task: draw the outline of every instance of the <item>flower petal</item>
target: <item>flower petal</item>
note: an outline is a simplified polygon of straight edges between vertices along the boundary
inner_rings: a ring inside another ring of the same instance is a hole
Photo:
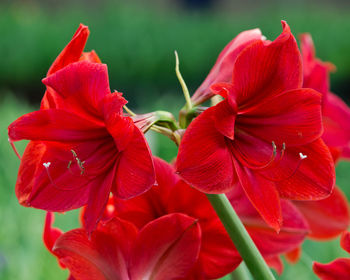
[[[69,64],[75,62],[79,61],[80,58],[82,54],[90,32],[87,26],[80,24],[79,28],[76,31],[71,40],[55,60],[51,66],[47,74],[48,75],[50,75],[63,68]]]
[[[205,279],[217,279],[223,277],[227,274],[231,272],[241,263],[242,259],[235,247],[233,243],[222,224],[216,215],[216,219],[212,219],[205,222],[200,222],[202,232],[201,251],[200,249],[199,260],[200,264],[205,276]],[[210,207],[210,204],[205,206]]]
[[[61,236],[63,233],[60,229],[56,228],[53,228],[52,226],[54,222],[54,214],[51,212],[47,212],[46,215],[44,229],[43,237],[44,243],[47,249],[53,254],[52,249],[57,238]]]
[[[344,231],[342,235],[341,236],[340,244],[343,249],[349,253],[350,253],[350,233],[345,231]]]
[[[225,136],[232,140],[234,139],[234,132],[236,116],[236,111],[233,110],[226,100],[223,101],[216,105],[215,116],[215,126],[218,131]]]
[[[322,280],[331,280],[348,279],[350,275],[350,259],[343,258],[339,258],[334,261],[330,263],[326,264],[322,264],[315,262],[313,264],[313,270],[318,277]]]
[[[301,59],[297,44],[286,22],[282,21],[283,31],[275,41],[271,42],[256,41],[244,49],[237,58],[233,70],[232,83],[234,87],[234,91],[238,94],[237,99],[237,103],[242,110],[254,104],[258,103],[263,99],[276,95],[288,90],[301,87],[302,81],[302,66]]]
[[[325,198],[330,195],[335,184],[335,177],[334,162],[328,149],[321,139],[319,139],[311,143],[301,146],[286,148],[284,155],[278,167],[264,171],[264,175],[276,182],[276,186],[279,193],[283,198],[298,200],[315,200]],[[302,154],[303,159],[300,158]]]
[[[265,259],[266,262],[268,266],[272,268],[276,271],[278,275],[281,275],[283,271],[283,263],[280,257],[279,256],[275,256],[270,258]]]
[[[341,149],[341,151],[344,149],[349,149],[350,145],[350,109],[339,97],[334,94],[329,92],[326,97],[324,101],[323,108],[323,116],[324,132],[322,138],[328,146]],[[345,156],[342,153],[341,156]]]
[[[118,165],[115,183],[114,193],[118,198],[127,199],[134,197],[143,193],[150,189],[155,182],[155,172],[150,149],[142,132],[135,126],[133,130],[133,136],[127,148],[121,152]]]
[[[222,82],[229,82],[231,79],[233,66],[236,59],[240,52],[246,47],[253,42],[263,40],[263,37],[259,29],[254,29],[246,31],[239,34],[229,43],[225,47],[221,52],[216,61],[215,64],[206,78],[201,85],[196,91],[192,97],[192,102],[197,105],[212,97],[213,95],[210,90],[210,86],[215,83]]]
[[[89,199],[84,214],[84,225],[87,231],[87,232],[91,233],[95,228],[103,213],[109,197],[111,191],[114,178],[115,174],[116,165],[114,165],[110,171],[106,174],[101,175],[96,181],[94,185],[91,189],[89,195]]]
[[[252,135],[265,140],[271,143],[273,141],[277,144],[286,143],[287,146],[291,146],[302,145],[313,141],[320,137],[323,132],[321,114],[321,95],[317,92],[311,89],[298,89],[291,90],[275,96],[262,102],[250,110],[245,112],[243,116],[236,119],[237,127]]]
[[[349,213],[348,202],[345,196],[337,186],[332,193],[328,198],[322,200],[316,201],[295,201],[293,202],[298,208],[302,213],[307,220],[311,231],[310,232],[309,237],[317,239],[326,239],[333,238],[337,236],[342,232],[348,228],[350,221],[350,217]]]
[[[49,211],[65,211],[81,207],[87,203],[90,188],[96,184],[101,184],[97,177],[106,173],[109,169],[116,159],[117,154],[112,139],[104,141],[85,142],[76,146],[61,145],[54,143],[31,141],[26,149],[21,162],[19,173],[16,185],[16,194],[20,203],[26,206],[31,206]]]
[[[242,189],[239,185],[230,192],[227,195],[233,207],[239,216],[242,222],[245,226],[259,250],[265,258],[270,258],[287,252],[301,245],[308,232],[308,226],[306,221],[302,215],[294,205],[290,202],[285,200],[281,200],[281,208],[283,219],[283,223],[280,229],[279,233],[277,233],[264,222],[262,218],[247,197]]]
[[[211,193],[223,193],[230,189],[237,181],[237,178],[233,168],[230,150],[229,150],[224,136],[216,129],[214,119],[216,107],[211,107],[198,116],[189,126],[186,130],[181,142],[177,159],[176,166],[177,171],[184,180],[195,187],[204,192]]]
[[[86,141],[99,139],[108,136],[108,132],[102,123],[92,122],[68,111],[57,109],[48,109],[46,110],[41,110],[29,113],[19,118],[8,126],[9,137],[12,141],[16,141],[24,139],[31,140],[66,142]]]
[[[81,58],[80,56],[80,61],[87,61],[95,63],[102,63],[96,52],[93,50],[89,52],[83,52]]]
[[[246,194],[250,201],[268,225],[275,229],[278,233],[282,225],[282,213],[279,196],[274,183],[264,178],[255,172],[243,166],[238,162],[234,159],[235,166],[238,176],[240,182]]]
[[[104,97],[110,93],[107,69],[107,65],[103,64],[93,63],[85,61],[82,61],[71,64],[49,76],[43,80],[43,83],[56,93],[57,97],[56,104],[56,108],[64,109],[83,116],[88,119],[95,119],[99,120],[103,119],[102,113],[101,102]]]
[[[72,230],[62,235],[57,241],[54,248],[54,252],[69,269],[74,278],[83,280],[94,279],[98,280],[117,279],[129,279],[128,275],[127,264],[131,247],[136,238],[137,230],[131,223],[117,219],[113,219],[104,226],[102,226],[97,230],[92,233],[90,239],[88,233],[81,229]]]
[[[157,280],[166,279],[176,279],[185,278],[197,260],[201,241],[201,231],[199,225],[194,218],[181,214],[174,213],[164,216],[147,224],[140,232],[136,241],[130,263],[130,279],[153,279]]]

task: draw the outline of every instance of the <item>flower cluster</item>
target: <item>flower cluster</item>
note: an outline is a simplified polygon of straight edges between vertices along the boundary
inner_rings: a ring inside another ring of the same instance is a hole
[[[223,49],[209,74],[181,112],[179,122],[169,113],[162,110],[137,116],[125,106],[127,102],[120,92],[110,90],[107,69],[94,51],[83,52],[90,30],[81,24],[72,39],[55,60],[43,81],[46,90],[39,110],[20,117],[8,127],[9,141],[15,150],[14,142],[24,139],[30,140],[21,159],[16,186],[16,194],[20,204],[48,211],[44,229],[44,242],[49,251],[56,257],[61,267],[69,269],[71,279],[217,279],[235,270],[242,261],[239,244],[234,244],[206,194],[225,194],[229,205],[235,210],[247,232],[267,264],[279,273],[283,271],[282,254],[294,263],[300,256],[302,242],[307,238],[322,240],[336,237],[348,228],[350,218],[347,200],[335,183],[334,163],[342,158],[350,158],[350,109],[329,88],[329,73],[335,67],[317,59],[311,37],[308,33],[301,36],[301,53],[286,21],[282,21],[283,32],[273,41],[267,40],[258,29],[242,32]],[[152,155],[144,135],[149,128],[164,134],[179,145],[179,153],[173,165]],[[81,227],[64,233],[53,226],[54,212],[64,212],[82,207]],[[222,100],[208,108],[199,106],[216,95]],[[314,265],[315,272],[319,275],[321,267]]]

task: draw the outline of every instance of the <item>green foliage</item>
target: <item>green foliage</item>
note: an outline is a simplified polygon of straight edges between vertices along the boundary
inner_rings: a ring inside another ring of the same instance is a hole
[[[294,34],[309,32],[313,35],[319,57],[332,62],[339,68],[333,82],[334,89],[341,94],[341,87],[347,85],[346,80],[350,73],[350,36],[344,36],[350,29],[350,19],[346,10],[341,7],[331,7],[320,4],[312,6],[302,5],[301,2],[286,4],[280,2],[254,6],[243,10],[233,9],[225,11],[206,11],[192,13],[179,9],[171,12],[170,8],[156,6],[104,1],[88,5],[66,4],[53,7],[36,5],[31,1],[31,6],[22,1],[18,4],[5,5],[0,3],[0,32],[1,36],[0,51],[2,59],[0,70],[0,84],[4,87],[11,87],[24,94],[31,93],[31,97],[39,101],[43,88],[39,79],[44,77],[53,60],[69,40],[80,22],[90,26],[91,35],[87,45],[87,50],[94,48],[104,62],[108,64],[112,88],[123,92],[134,107],[151,103],[162,94],[170,90],[179,89],[174,73],[174,49],[179,53],[181,70],[191,92],[195,90],[211,68],[218,54],[227,43],[241,31],[259,27],[267,38],[274,39],[281,31],[280,19],[284,19],[288,21]]]

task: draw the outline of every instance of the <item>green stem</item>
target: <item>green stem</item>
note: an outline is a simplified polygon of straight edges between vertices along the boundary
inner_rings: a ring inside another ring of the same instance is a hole
[[[244,262],[242,262],[234,271],[230,273],[230,278],[228,279],[235,280],[247,280],[251,279],[248,271],[246,266]]]
[[[185,82],[180,72],[179,67],[179,60],[177,52],[175,50],[175,54],[176,64],[175,69],[176,75],[182,88],[183,92],[186,102],[187,110],[191,110],[192,108],[192,104],[189,92]]]
[[[275,279],[271,271],[268,267],[260,253],[256,247],[232,206],[231,205],[225,194],[207,194],[208,198],[234,244],[248,268],[250,272],[256,280],[273,280]]]

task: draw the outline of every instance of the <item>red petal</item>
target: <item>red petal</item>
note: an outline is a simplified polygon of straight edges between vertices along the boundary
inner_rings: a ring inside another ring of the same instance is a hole
[[[44,243],[47,249],[53,254],[52,249],[57,238],[61,236],[63,233],[60,229],[56,228],[53,228],[52,226],[54,222],[54,214],[51,212],[47,212],[45,220],[44,230],[43,237]]]
[[[348,232],[343,232],[343,234],[341,236],[340,244],[343,249],[349,253],[350,253],[350,233]]]
[[[323,107],[323,116],[324,132],[322,138],[328,146],[342,150],[344,149],[349,149],[350,145],[350,109],[339,97],[334,94],[329,92],[324,102]],[[344,154],[340,155],[344,157]]]
[[[65,211],[83,206],[87,201],[90,188],[96,184],[101,184],[97,176],[105,174],[116,160],[117,153],[112,139],[106,141],[86,142],[74,147],[55,144],[50,144],[47,142],[30,142],[23,156],[19,171],[16,188],[16,193],[20,203],[49,211]],[[81,163],[82,167],[77,163],[77,156]],[[43,166],[49,162],[51,163],[47,168]],[[74,149],[76,156],[71,153],[72,149]]]
[[[302,54],[303,64],[304,79],[303,83],[303,87],[312,88],[322,93],[323,94],[327,94],[329,90],[329,73],[334,67],[329,63],[325,63],[315,58],[315,50],[311,35],[306,33],[300,36],[300,42]]]
[[[278,275],[281,275],[283,271],[283,263],[278,255],[274,257],[266,259],[265,260],[269,267],[273,268],[276,271]]]
[[[55,60],[51,66],[47,74],[48,75],[50,75],[61,69],[67,65],[74,62],[77,62],[80,58],[82,54],[87,40],[90,32],[89,31],[88,27],[82,24],[80,24],[72,39],[59,55]]]
[[[328,264],[322,264],[315,262],[313,264],[313,270],[318,277],[322,280],[332,280],[349,279],[350,275],[350,259],[340,258]]]
[[[237,182],[237,178],[232,165],[232,157],[224,136],[216,129],[214,118],[216,107],[211,107],[198,116],[187,128],[180,145],[176,164],[176,168],[180,175],[190,184],[202,191],[209,193],[223,193],[229,190],[233,184]]]
[[[234,139],[234,132],[236,116],[236,111],[230,106],[226,100],[223,101],[216,105],[215,115],[215,126],[218,131],[225,136],[232,140]]]
[[[205,279],[218,279],[233,271],[242,261],[241,257],[232,242],[221,222],[215,215],[212,219],[200,221],[200,225],[202,230],[202,235],[201,248],[199,256],[199,260],[203,272],[206,277]],[[205,207],[212,208],[208,203],[207,205],[203,205],[201,209],[205,211]]]
[[[199,226],[195,219],[182,214],[171,214],[157,219],[146,225],[140,232],[136,242],[130,264],[130,279],[153,279],[157,280],[166,279],[177,279],[186,277],[197,260],[200,247],[201,231]]]
[[[281,208],[283,219],[283,223],[279,233],[277,233],[267,225],[248,199],[241,186],[237,186],[233,191],[227,194],[233,207],[236,211],[258,248],[265,258],[270,258],[289,251],[301,245],[308,232],[308,228],[307,223],[302,215],[297,208],[287,201],[281,199]]]
[[[110,93],[107,69],[107,65],[103,64],[92,63],[84,61],[71,64],[44,79],[43,78],[43,83],[55,91],[58,99],[55,102],[56,108],[64,109],[81,115],[88,119],[103,119],[101,104],[101,102],[104,97]]]
[[[335,182],[335,173],[333,160],[328,149],[321,139],[319,139],[309,144],[301,146],[286,148],[284,156],[280,162],[278,167],[264,171],[265,175],[271,178],[275,178],[276,184],[278,191],[283,198],[298,200],[313,200],[325,198],[332,192]],[[300,152],[301,154],[308,157],[301,161],[301,162],[298,168],[298,163],[300,160]]]
[[[333,192],[328,198],[318,201],[294,201],[294,203],[302,213],[307,220],[311,231],[309,236],[316,239],[327,239],[335,237],[348,228],[350,221],[349,211],[347,199],[337,186]]]
[[[293,250],[286,253],[285,256],[287,261],[288,261],[292,264],[294,264],[298,262],[301,256],[302,251],[301,247],[298,247],[294,249]]]
[[[94,50],[90,51],[92,52],[83,52],[82,56],[80,57],[80,61],[87,61],[95,63],[102,63],[100,59]]]
[[[118,198],[127,199],[134,197],[143,193],[150,189],[155,182],[155,173],[151,153],[144,136],[140,130],[135,126],[133,131],[134,133],[132,139],[126,149],[122,151],[119,160],[116,178],[116,186],[115,193]]]
[[[281,93],[285,91],[301,87],[302,79],[302,66],[301,59],[297,44],[286,22],[282,21],[283,31],[279,37],[274,42],[268,42],[258,41],[251,44],[243,50],[237,58],[233,70],[232,83],[234,88],[234,92],[238,93],[237,100],[238,108],[245,108],[258,103],[264,99]]]
[[[192,98],[192,102],[197,105],[203,102],[213,96],[213,93],[210,92],[210,86],[215,83],[222,82],[229,82],[231,79],[233,66],[236,59],[240,52],[246,47],[253,42],[263,40],[263,37],[259,29],[254,29],[252,30],[245,31],[239,34],[223,49],[218,57],[216,62],[209,74],[199,88],[197,89]]]
[[[262,102],[258,105],[237,118],[236,122],[237,128],[241,129],[248,133],[271,143],[273,141],[278,144],[286,143],[287,147],[290,146],[301,145],[312,142],[321,136],[322,132],[321,105],[321,95],[317,92],[311,89],[297,89],[282,93]]]
[[[180,181],[175,185],[167,198],[162,204],[165,205],[167,213],[184,213],[199,220],[202,232],[201,251],[200,249],[199,260],[202,273],[205,275],[205,279],[216,279],[222,277],[235,269],[241,261],[241,258],[222,224],[204,193],[202,193],[186,184],[184,181]]]
[[[101,279],[128,279],[127,263],[132,245],[136,238],[137,230],[132,224],[122,220],[115,219],[91,234],[91,239],[84,230],[80,229],[73,230],[62,235],[57,241],[54,248],[54,252],[69,269],[74,278],[85,280],[92,279],[100,280]]]
[[[106,174],[104,174],[97,179],[89,194],[89,199],[84,214],[84,225],[87,231],[90,233],[94,230],[103,213],[109,197],[114,179],[116,166],[112,166],[114,167]]]
[[[236,170],[241,184],[246,194],[250,201],[266,222],[268,224],[278,232],[280,230],[282,223],[282,214],[279,196],[274,183],[265,179],[255,172],[243,166],[235,160],[234,161]]]
[[[107,137],[108,133],[102,123],[92,122],[78,116],[68,111],[57,109],[49,109],[47,110],[41,110],[26,114],[15,121],[8,127],[9,136],[11,140],[16,141],[24,139],[33,140],[65,142],[87,141]]]

